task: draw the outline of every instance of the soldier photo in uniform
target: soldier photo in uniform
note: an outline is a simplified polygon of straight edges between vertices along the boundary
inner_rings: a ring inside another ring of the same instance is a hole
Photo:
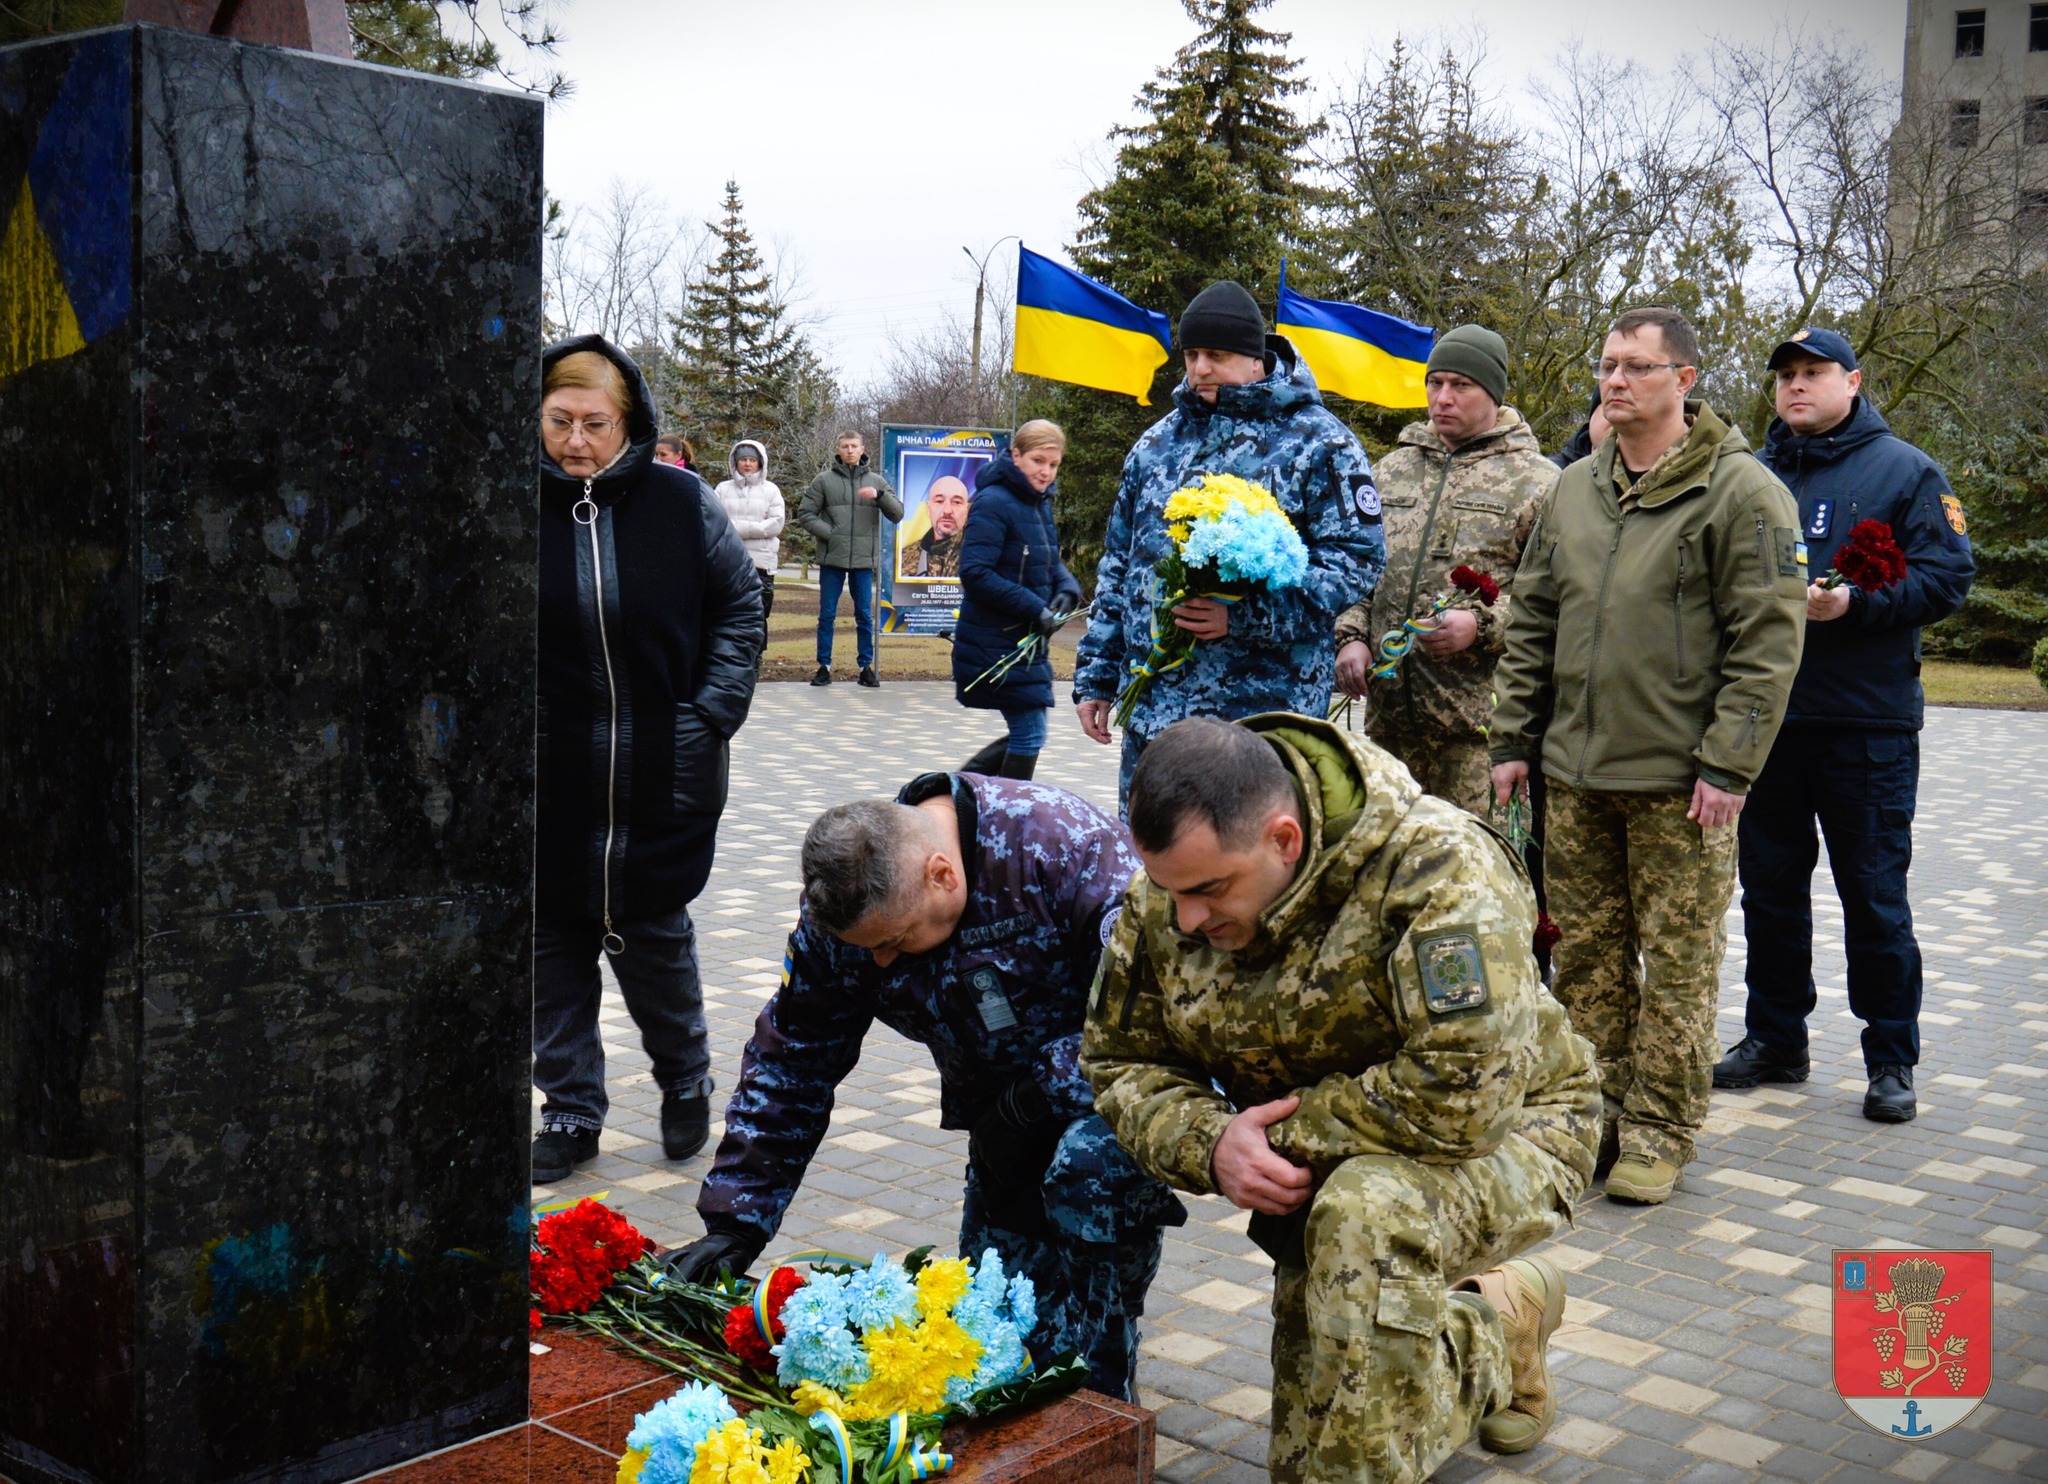
[[[1204,717],[1177,722],[1151,741],[1133,776],[1129,819],[1143,866],[1111,937],[1084,1036],[1082,1061],[1102,1116],[1144,1170],[1182,1190],[1218,1194],[1251,1213],[1250,1235],[1275,1261],[1270,1477],[1278,1481],[1419,1481],[1476,1432],[1485,1447],[1509,1454],[1533,1448],[1557,1414],[1544,1350],[1564,1311],[1564,1277],[1547,1259],[1518,1256],[1554,1232],[1591,1177],[1602,1110],[1592,1051],[1539,980],[1529,945],[1537,911],[1524,869],[1504,840],[1458,808],[1426,795],[1385,751],[1320,719],[1272,713],[1233,725]]]
[[[952,475],[941,475],[933,480],[920,507],[928,525],[920,534],[906,528],[902,542],[898,576],[903,579],[958,580],[961,538],[970,512],[971,498],[966,482]],[[919,521],[913,513],[912,525]]]
[[[1376,467],[1388,564],[1371,597],[1348,608],[1337,622],[1337,690],[1368,701],[1364,727],[1375,743],[1401,761],[1426,791],[1485,818],[1492,803],[1487,738],[1494,667],[1504,648],[1513,578],[1542,505],[1557,481],[1557,471],[1518,412],[1506,402],[1509,349],[1500,335],[1479,325],[1462,325],[1437,339],[1426,366],[1428,416],[1403,428],[1395,448]],[[1444,611],[1391,677],[1368,681],[1381,637],[1425,617],[1459,565],[1493,576],[1503,593],[1493,605]]]
[[[697,1203],[707,1234],[670,1259],[676,1270],[693,1279],[746,1270],[774,1236],[830,1121],[835,1088],[858,1064],[863,1038],[876,1020],[929,1048],[940,1075],[940,1126],[970,1134],[958,1251],[976,1259],[989,1247],[1036,1286],[1038,1319],[1029,1348],[1044,1360],[1075,1351],[1089,1365],[1094,1389],[1133,1398],[1138,1318],[1161,1257],[1164,1226],[1185,1222],[1182,1204],[1118,1146],[1079,1067],[1080,1037],[1090,985],[1137,860],[1124,827],[1081,799],[1043,784],[940,772],[913,781],[896,797],[838,805],[814,821],[802,846],[803,910],[788,946],[783,983],[759,1015],[725,1119],[725,1132]]]

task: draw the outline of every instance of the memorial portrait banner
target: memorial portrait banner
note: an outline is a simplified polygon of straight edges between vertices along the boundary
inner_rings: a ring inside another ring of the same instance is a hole
[[[963,597],[958,574],[959,544],[971,511],[976,478],[982,467],[1007,451],[1011,434],[1003,429],[883,425],[880,457],[883,471],[901,497],[904,513],[885,542],[881,611],[884,631],[925,634],[950,633]]]

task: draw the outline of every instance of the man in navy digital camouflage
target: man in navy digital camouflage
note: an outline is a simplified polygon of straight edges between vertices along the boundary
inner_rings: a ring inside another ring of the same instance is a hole
[[[916,779],[893,800],[872,799],[831,808],[812,825],[803,844],[804,907],[788,946],[783,983],[759,1016],[725,1120],[725,1133],[697,1203],[707,1234],[669,1260],[674,1270],[692,1279],[745,1270],[775,1234],[829,1123],[835,1088],[857,1064],[864,1035],[876,1019],[929,1048],[941,1076],[941,1126],[971,1133],[959,1251],[972,1259],[994,1246],[1008,1269],[1028,1274],[1037,1290],[1039,1323],[1028,1343],[1040,1359],[1078,1351],[1100,1392],[1133,1397],[1138,1315],[1161,1258],[1163,1226],[1182,1224],[1186,1212],[1165,1185],[1140,1172],[1099,1116],[1077,1059],[1089,988],[1137,861],[1125,829],[1086,801],[1042,784],[938,772]]]
[[[1104,538],[1089,626],[1079,646],[1073,693],[1080,722],[1088,736],[1107,745],[1113,700],[1151,647],[1155,625],[1177,624],[1199,640],[1187,662],[1153,681],[1125,728],[1119,801],[1127,806],[1131,773],[1146,743],[1171,723],[1194,714],[1232,719],[1278,711],[1323,716],[1328,710],[1334,678],[1334,623],[1342,612],[1371,593],[1386,562],[1379,502],[1368,458],[1352,432],[1323,406],[1313,375],[1285,337],[1267,335],[1259,305],[1242,286],[1225,280],[1207,287],[1189,303],[1178,324],[1187,375],[1174,392],[1175,410],[1142,435],[1128,457]],[[1261,589],[1230,605],[1198,598],[1155,613],[1155,567],[1171,548],[1163,507],[1173,492],[1212,472],[1237,475],[1271,489],[1309,549],[1309,571],[1300,587],[1278,592]]]

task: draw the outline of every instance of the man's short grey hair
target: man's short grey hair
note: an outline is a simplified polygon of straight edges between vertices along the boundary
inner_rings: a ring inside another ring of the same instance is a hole
[[[820,815],[808,829],[801,849],[801,870],[807,907],[820,926],[836,936],[849,930],[872,912],[887,909],[904,894],[909,866],[921,841],[917,810],[891,800],[871,798],[833,807]]]

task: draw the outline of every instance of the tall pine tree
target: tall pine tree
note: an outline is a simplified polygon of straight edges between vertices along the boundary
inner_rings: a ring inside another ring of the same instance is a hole
[[[1242,282],[1271,310],[1282,254],[1302,251],[1312,190],[1305,181],[1312,130],[1287,101],[1305,90],[1298,61],[1286,55],[1290,35],[1263,29],[1253,19],[1271,0],[1182,0],[1198,32],[1137,95],[1144,119],[1111,132],[1119,143],[1115,174],[1079,202],[1081,225],[1071,250],[1076,266],[1139,304],[1174,315],[1206,284],[1226,277]],[[1125,455],[1139,434],[1166,411],[1182,370],[1177,352],[1154,378],[1150,407],[1137,406],[1130,398],[1064,385],[1051,398],[1069,433],[1069,455],[1063,471],[1061,525],[1079,568],[1091,574]]]
[[[787,435],[814,415],[831,393],[831,380],[803,331],[792,322],[746,226],[737,182],[728,180],[721,219],[711,225],[718,252],[687,288],[685,308],[675,319],[672,416],[701,450],[704,462],[720,461],[732,443],[748,436],[768,442],[772,456],[792,452]]]

